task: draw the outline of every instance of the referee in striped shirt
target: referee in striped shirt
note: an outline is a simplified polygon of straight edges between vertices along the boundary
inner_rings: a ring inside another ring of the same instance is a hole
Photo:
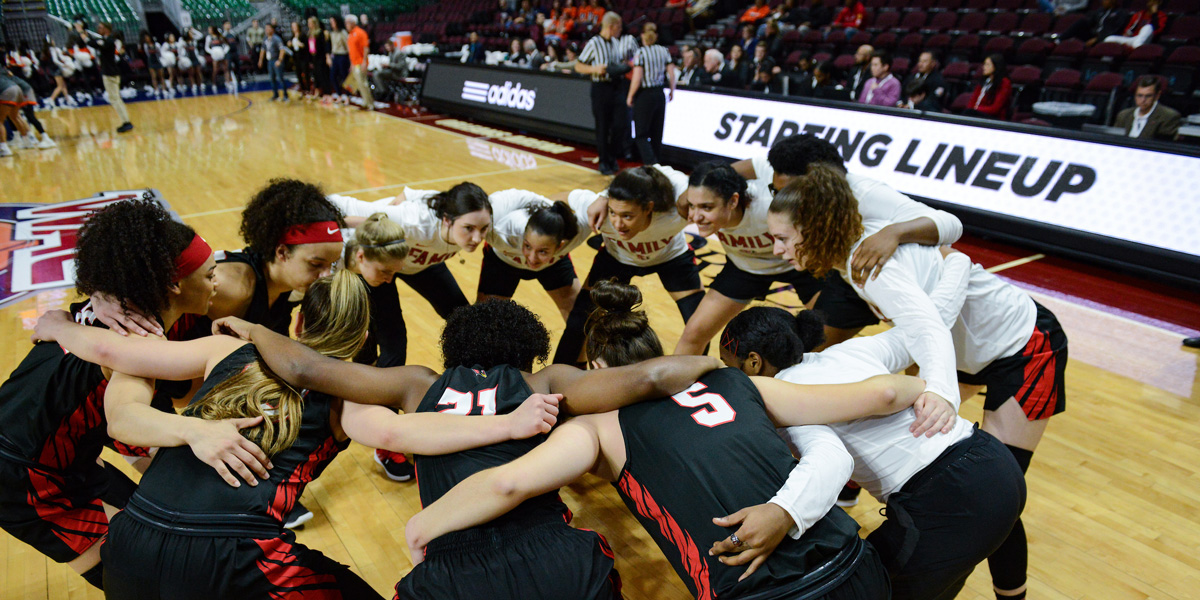
[[[662,137],[667,99],[664,98],[663,87],[669,85],[672,100],[676,84],[675,66],[666,47],[656,44],[658,37],[656,24],[648,22],[643,25],[641,36],[642,46],[635,55],[631,84],[626,104],[633,109],[634,131],[638,151],[643,164],[650,165],[658,163]]]
[[[609,11],[602,17],[600,33],[589,40],[579,56],[574,70],[592,77],[591,100],[596,130],[600,172],[605,175],[615,174],[618,169],[617,157],[624,152],[624,146],[629,137],[629,122],[628,109],[623,101],[627,94],[628,83],[623,76],[630,71],[629,63],[637,49],[635,39],[630,35],[621,36],[622,19],[615,11]]]

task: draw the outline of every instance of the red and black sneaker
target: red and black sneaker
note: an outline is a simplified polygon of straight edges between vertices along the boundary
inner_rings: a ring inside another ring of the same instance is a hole
[[[413,478],[415,470],[411,462],[407,460],[404,454],[379,449],[375,449],[374,459],[383,469],[386,476],[393,481],[407,481]]]

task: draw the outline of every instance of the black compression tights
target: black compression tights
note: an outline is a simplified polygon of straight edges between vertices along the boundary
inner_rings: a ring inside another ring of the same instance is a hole
[[[988,559],[988,565],[994,588],[998,590],[1010,591],[1022,588],[1026,583],[1027,577],[1028,555],[1027,539],[1022,520],[1018,519],[1009,535],[999,548]],[[1020,466],[1023,473],[1027,472],[1033,455],[1032,451],[1006,445]],[[998,600],[1021,600],[1025,598],[1025,591],[1012,595],[1003,595],[997,592],[996,596]]]

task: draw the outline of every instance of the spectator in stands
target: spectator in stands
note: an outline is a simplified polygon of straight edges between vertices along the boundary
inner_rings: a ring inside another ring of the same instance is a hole
[[[865,16],[865,8],[863,3],[857,0],[846,0],[831,25],[832,29],[843,29],[847,38],[851,37],[856,34],[862,26]]]
[[[851,101],[852,99],[850,90],[836,81],[833,76],[836,68],[831,61],[824,61],[816,64],[813,69],[811,84],[809,88],[798,90],[798,95],[828,100]]]
[[[942,107],[935,96],[931,93],[929,80],[911,80],[905,84],[904,89],[906,100],[901,103],[901,107],[916,110],[928,112],[942,112]]]
[[[397,85],[408,76],[409,70],[407,54],[393,42],[390,40],[385,43],[384,48],[388,55],[388,64],[374,73],[372,77],[377,89],[391,97],[390,90],[392,85]]]
[[[831,25],[833,17],[833,13],[829,7],[825,5],[824,0],[812,0],[807,8],[796,9],[803,12],[794,15],[788,18],[799,20],[797,27],[802,33],[811,30],[822,30]]]
[[[518,11],[513,20],[513,24],[519,26],[527,26],[532,25],[536,22],[537,13],[530,0],[522,0]]]
[[[767,17],[771,13],[771,8],[767,4],[766,0],[754,0],[754,5],[746,9],[739,18],[739,22],[749,24],[756,24]]]
[[[543,24],[543,36],[546,42],[557,42],[562,43],[566,41],[574,26],[574,20],[565,16],[560,0],[554,0],[549,18]]]
[[[344,86],[350,70],[350,62],[348,44],[349,34],[344,27],[340,17],[331,17],[329,21],[330,59],[329,57],[331,85],[334,94],[339,103],[348,103],[348,98]]]
[[[1121,33],[1129,18],[1126,12],[1118,8],[1116,0],[1103,0],[1100,8],[1088,15],[1086,19],[1077,21],[1063,33],[1063,39],[1077,39],[1085,41],[1086,45],[1090,47],[1107,38]]]
[[[870,62],[875,49],[870,45],[864,44],[857,49],[855,55],[855,62],[847,76],[848,88],[854,97],[857,97],[867,82],[871,77]]]
[[[944,79],[939,71],[939,60],[934,51],[925,51],[920,54],[913,71],[905,81],[905,90],[907,86],[915,82],[922,82],[927,83],[929,93],[933,99],[939,103],[944,100],[947,87]]]
[[[608,175],[615,174],[619,168],[618,158],[625,153],[625,144],[632,142],[628,127],[629,112],[626,102],[628,90],[624,75],[633,69],[629,64],[637,50],[637,44],[632,35],[622,36],[622,21],[618,12],[604,14],[599,34],[590,39],[579,56],[574,70],[592,77],[591,94],[592,109],[597,137],[598,164],[601,174]]]
[[[796,28],[799,24],[807,20],[807,10],[803,7],[797,7],[797,0],[786,0],[776,6],[768,19],[780,23],[781,29],[789,31]]]
[[[736,45],[742,49],[744,55],[753,55],[754,49],[758,42],[755,32],[755,27],[751,24],[744,24],[741,29],[741,38]]]
[[[509,0],[498,0],[498,7],[495,13],[495,20],[496,24],[505,29],[511,28],[513,24],[513,20],[516,16],[515,3]]]
[[[349,58],[351,65],[351,73],[349,79],[352,83],[351,88],[361,96],[363,103],[363,110],[374,111],[374,100],[370,84],[366,60],[369,46],[369,40],[366,33],[358,24],[358,19],[353,15],[346,15],[346,25],[349,30],[348,43]]]
[[[1176,140],[1182,117],[1178,111],[1159,103],[1163,88],[1163,78],[1153,75],[1145,75],[1137,81],[1134,97],[1135,106],[1126,109],[1117,114],[1114,125],[1123,129],[1126,136],[1145,140]]]
[[[523,43],[525,58],[524,68],[535,70],[540,70],[541,66],[546,60],[545,55],[539,50],[535,41],[530,38],[526,38]]]
[[[784,91],[782,78],[776,74],[776,65],[773,59],[768,58],[757,66],[757,70],[753,74],[752,82],[749,87],[752,90],[767,93],[778,94],[782,95]]]
[[[602,25],[602,19],[607,12],[606,8],[602,5],[601,0],[588,0],[588,5],[580,9],[581,19],[586,19],[593,27]]]
[[[1087,8],[1088,4],[1088,0],[1039,0],[1039,7],[1045,12],[1052,13],[1058,16],[1069,13],[1078,12]]]
[[[787,89],[786,93],[793,96],[800,95],[805,95],[805,91],[812,88],[812,77],[813,63],[811,54],[807,51],[801,51],[793,71],[781,73],[780,77],[787,80]]]
[[[685,47],[681,49],[681,66],[678,84],[686,86],[699,84],[699,62],[697,49],[693,47]]]
[[[580,7],[576,6],[575,0],[563,0],[562,16],[566,19],[572,21],[578,20],[580,16]]]
[[[764,31],[759,41],[767,43],[767,48],[768,56],[779,63],[785,58],[784,46],[778,23],[774,21],[767,21]]]
[[[744,89],[744,82],[739,78],[738,74],[727,65],[719,49],[710,49],[705,52],[703,62],[703,69],[699,74],[699,85],[715,86],[736,89]]]
[[[265,29],[263,46],[260,52],[258,64],[261,70],[265,61],[273,93],[271,101],[280,100],[280,92],[282,88],[284,102],[288,102],[288,93],[283,76],[283,56],[290,52],[281,38],[277,33],[273,24],[268,24]]]
[[[740,45],[733,45],[730,48],[727,64],[728,68],[737,75],[738,79],[743,82],[750,82],[754,80],[757,64],[751,59],[747,58]]]
[[[113,107],[122,123],[117,129],[117,133],[124,133],[132,130],[133,126],[129,118],[128,113],[120,93],[120,76],[119,57],[125,53],[123,43],[119,35],[115,34],[111,23],[105,22],[98,23],[98,32],[102,37],[98,39],[87,32],[81,21],[76,21],[76,31],[83,43],[95,50],[98,56],[104,89],[107,94],[107,100]]]
[[[891,73],[892,59],[890,53],[885,50],[877,50],[872,55],[870,62],[871,79],[867,81],[858,99],[859,103],[879,106],[896,107],[900,99],[901,85],[898,79]]]
[[[245,39],[251,56],[257,56],[261,53],[262,47],[265,37],[265,30],[260,24],[259,19],[253,19],[250,26],[245,33]]]
[[[1007,77],[1007,66],[1003,55],[996,53],[985,58],[981,67],[982,80],[976,85],[968,102],[968,108],[964,113],[965,115],[1005,120],[1008,116],[1009,107],[1012,95],[1011,82]]]
[[[557,66],[565,62],[563,58],[563,51],[558,43],[550,42],[546,46],[546,50],[545,54],[546,58],[545,62],[541,65],[540,70],[547,71],[563,71],[563,67]]]
[[[366,33],[368,42],[367,53],[370,54],[371,48],[371,43],[373,42],[375,29],[374,24],[369,21],[367,14],[364,13],[359,15],[359,27]]]
[[[468,33],[468,43],[465,48],[463,62],[470,64],[484,64],[486,59],[486,49],[484,44],[476,31],[473,30]]]
[[[1104,41],[1124,44],[1133,48],[1137,48],[1148,42],[1165,28],[1167,20],[1166,14],[1160,11],[1160,0],[1147,0],[1146,8],[1134,14],[1130,19],[1121,35],[1108,36]]]
[[[503,65],[516,68],[522,68],[526,66],[526,56],[520,39],[514,38],[510,40],[510,49],[504,60]]]
[[[318,18],[310,15],[307,20],[308,34],[308,52],[310,56],[310,81],[323,102],[328,102],[334,89],[330,86],[329,53],[329,39]]]

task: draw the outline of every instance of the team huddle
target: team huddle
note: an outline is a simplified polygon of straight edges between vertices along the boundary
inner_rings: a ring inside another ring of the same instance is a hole
[[[33,348],[0,388],[0,528],[119,599],[264,598],[380,598],[352,569],[304,546],[285,528],[304,490],[353,439],[416,471],[422,507],[405,529],[414,569],[396,573],[395,598],[621,598],[612,550],[600,533],[575,528],[557,490],[588,472],[610,482],[696,599],[952,599],[986,559],[998,599],[1024,598],[1028,551],[1020,516],[1026,501],[1024,474],[1050,417],[1065,410],[1066,337],[1051,311],[949,247],[963,232],[958,218],[914,201],[880,182],[848,172],[836,147],[812,135],[779,140],[766,156],[734,163],[699,163],[689,175],[661,165],[625,169],[602,191],[576,190],[551,198],[519,189],[489,193],[469,182],[442,191],[409,189],[376,203],[330,194],[302,180],[272,180],[243,209],[241,251],[217,251],[151,199],[117,202],[92,215],[78,234],[76,289],[87,299],[38,320]],[[408,340],[396,280],[416,291],[446,321],[440,337],[442,372],[406,364]],[[649,324],[634,277],[658,276],[686,324],[671,356]],[[551,336],[534,312],[511,300],[520,282],[537,279],[567,324],[550,362]],[[886,505],[886,521],[863,540],[857,523],[836,505],[852,481]],[[721,242],[727,262],[707,289],[683,229],[690,224]],[[483,246],[477,298],[469,302],[444,261]],[[749,304],[780,282],[790,286],[807,308],[798,312]],[[587,277],[579,278],[569,253],[591,239],[599,248]],[[984,419],[978,426],[958,416],[959,405],[986,387]],[[105,446],[125,455],[142,474],[137,484],[99,457]],[[854,337],[883,319],[893,327],[876,335]]]

